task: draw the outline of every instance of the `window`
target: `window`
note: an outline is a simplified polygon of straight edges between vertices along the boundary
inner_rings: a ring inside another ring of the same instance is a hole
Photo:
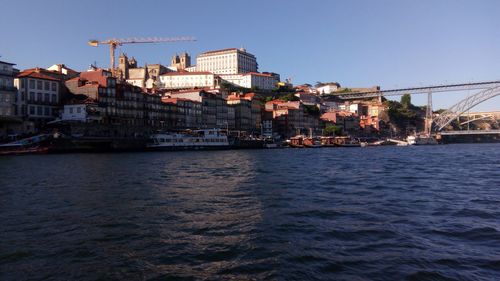
[[[37,88],[38,90],[42,90],[42,85],[43,87],[42,82],[43,81],[37,81]]]
[[[52,91],[57,91],[57,84],[54,82],[52,82]]]
[[[49,107],[45,107],[44,110],[44,115],[46,116],[50,116],[50,108]]]
[[[46,81],[44,83],[44,90],[49,91],[50,89],[50,82]]]
[[[46,103],[50,102],[50,94],[46,93],[44,95],[44,102],[48,102]]]
[[[21,101],[24,101],[26,99],[26,95],[24,91],[22,91],[21,94]]]
[[[35,81],[31,79],[29,81],[29,88],[31,89],[35,89]]]
[[[57,103],[57,95],[56,94],[52,94],[52,97],[51,102],[53,103]]]
[[[34,115],[35,113],[35,107],[33,106],[29,106],[29,113],[30,115]]]
[[[35,93],[34,92],[30,92],[29,95],[29,101],[34,101],[35,99]]]
[[[72,106],[69,110],[70,114],[73,114],[73,109]]]
[[[81,107],[78,107],[77,109],[77,113],[81,113]]]
[[[37,108],[37,115],[42,115],[43,113],[42,108],[43,107],[39,106]]]
[[[40,101],[41,103],[42,99],[42,93],[37,93],[37,101]]]

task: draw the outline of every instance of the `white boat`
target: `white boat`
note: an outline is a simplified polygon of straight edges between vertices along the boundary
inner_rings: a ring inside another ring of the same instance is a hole
[[[435,138],[431,137],[432,136],[420,135],[412,135],[414,136],[409,136],[407,137],[407,141],[409,145],[434,145],[438,144]]]
[[[153,150],[187,150],[210,149],[225,149],[230,147],[227,135],[219,129],[205,129],[201,130],[197,130],[181,132],[171,132],[157,133],[150,136],[150,141],[147,145],[147,148]]]

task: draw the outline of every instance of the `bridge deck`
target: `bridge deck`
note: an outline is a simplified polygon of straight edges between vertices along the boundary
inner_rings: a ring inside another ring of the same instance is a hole
[[[500,81],[490,81],[488,82],[483,82],[469,83],[457,84],[443,85],[420,87],[406,88],[387,90],[374,91],[362,92],[347,93],[329,94],[332,96],[337,97],[341,99],[349,99],[370,98],[382,96],[394,96],[406,94],[423,94],[439,92],[458,91],[493,88],[492,87],[500,86]]]
[[[500,130],[466,130],[462,131],[443,131],[439,133],[442,135],[463,135],[486,134],[500,134]]]

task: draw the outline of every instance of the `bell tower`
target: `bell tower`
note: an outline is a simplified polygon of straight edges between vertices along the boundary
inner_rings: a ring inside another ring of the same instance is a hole
[[[184,69],[191,66],[191,59],[188,53],[185,52],[180,55],[180,68],[183,69]]]
[[[119,77],[122,77],[122,79],[128,79],[129,75],[129,65],[128,58],[125,53],[121,53],[119,57],[118,74]]]

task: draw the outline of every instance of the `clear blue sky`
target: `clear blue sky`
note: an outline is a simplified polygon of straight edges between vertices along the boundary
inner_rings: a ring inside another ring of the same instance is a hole
[[[214,49],[243,46],[257,57],[260,70],[280,73],[283,79],[291,76],[294,84],[309,83],[313,84],[317,81],[338,81],[342,86],[355,87],[379,85],[384,89],[413,86],[470,81],[500,80],[500,1],[494,0],[439,0],[321,1],[317,0],[299,1],[288,0],[278,1],[265,0],[249,1],[220,0],[216,1],[108,1],[104,0],[78,1],[55,0],[51,1],[5,1],[1,2],[2,14],[0,18],[0,59],[16,63],[20,69],[37,66],[46,67],[56,63],[64,63],[77,70],[85,70],[94,60],[101,66],[108,67],[108,49],[104,47],[94,48],[86,45],[87,39],[96,38],[155,36],[162,37],[188,35],[197,37],[198,42],[151,45],[126,45],[121,50],[136,57],[139,63],[168,63],[173,53],[187,51],[194,57],[200,52]],[[461,95],[455,94],[434,94],[435,108],[451,106]],[[500,110],[500,99],[496,98],[478,109],[484,110]],[[426,103],[422,97],[413,97],[414,103],[421,104]]]

